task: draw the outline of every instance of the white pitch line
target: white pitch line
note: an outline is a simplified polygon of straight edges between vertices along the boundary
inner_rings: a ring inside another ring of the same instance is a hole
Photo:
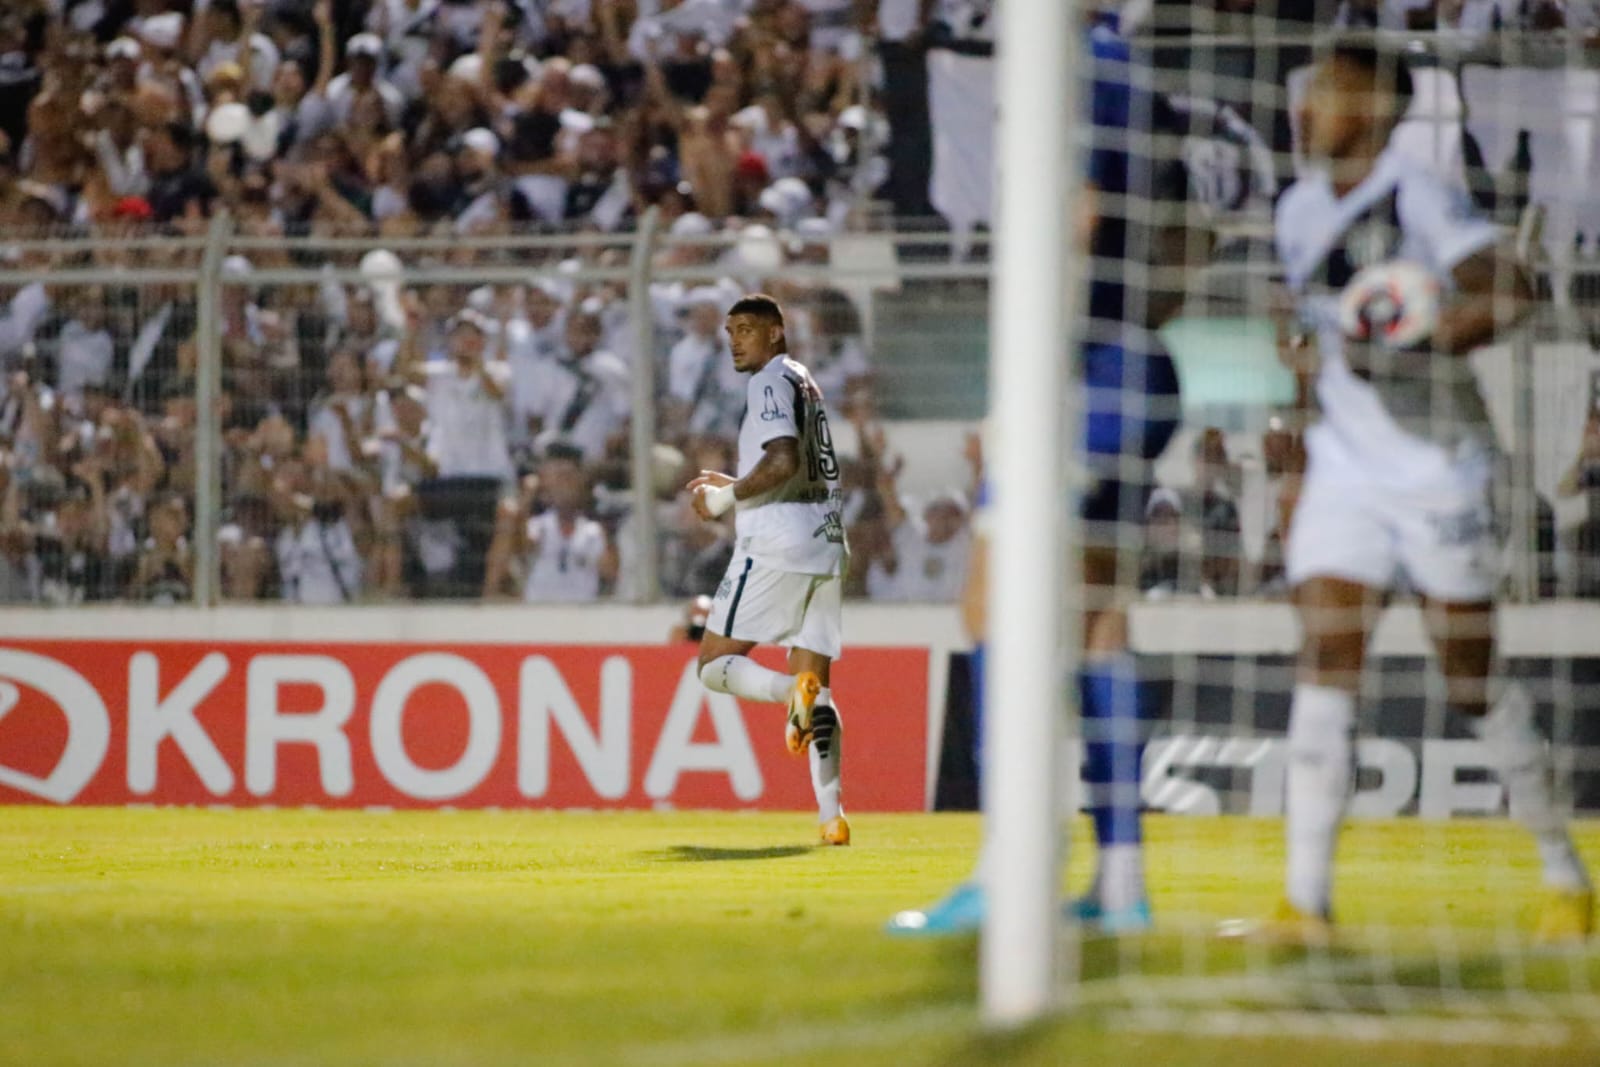
[[[1449,1046],[1547,1048],[1563,1046],[1571,1039],[1571,1028],[1562,1023],[1486,1019],[1428,1018],[1374,1015],[1369,1013],[1292,1010],[1257,1011],[1213,1008],[1197,1012],[1147,1007],[1112,1011],[1105,1016],[1105,1025],[1111,1029],[1225,1038],[1299,1038],[1359,1043],[1420,1042]]]
[[[1404,1041],[1452,1046],[1477,1044],[1504,1047],[1555,1047],[1570,1041],[1574,1023],[1600,1035],[1600,997],[1579,993],[1519,993],[1517,1000],[1535,1001],[1543,1018],[1463,1017],[1455,1012],[1504,1010],[1506,992],[1403,986],[1405,997],[1428,1002],[1437,1014],[1424,1016],[1270,1006],[1254,1009],[1220,1005],[1229,996],[1255,997],[1270,1005],[1302,1001],[1306,985],[1338,992],[1337,982],[1368,974],[1376,962],[1362,956],[1353,960],[1307,959],[1252,973],[1157,976],[1121,976],[1089,981],[1064,990],[1066,1003],[1102,1012],[1100,1019],[1107,1028],[1221,1037],[1302,1037],[1361,1043]],[[981,1032],[973,1003],[949,1002],[879,1019],[786,1026],[750,1033],[638,1046],[622,1052],[619,1061],[639,1067],[696,1067],[891,1045],[905,1039],[965,1031],[975,1036]],[[1420,957],[1396,957],[1388,967],[1421,966],[1436,960]],[[1565,955],[1572,950],[1529,949],[1528,958]],[[1393,995],[1375,985],[1341,992]],[[1172,1008],[1156,1002],[1163,1000],[1187,1005]]]
[[[914,1037],[977,1029],[975,1006],[967,1002],[920,1008],[897,1016],[840,1024],[821,1021],[799,1026],[785,1026],[760,1032],[679,1042],[667,1042],[624,1051],[619,1060],[642,1067],[699,1067],[705,1065],[746,1063],[754,1059],[802,1055],[844,1049],[858,1049],[892,1044]]]

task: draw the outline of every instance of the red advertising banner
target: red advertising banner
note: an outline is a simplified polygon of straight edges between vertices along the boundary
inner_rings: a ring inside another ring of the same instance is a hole
[[[700,686],[691,647],[241,643],[86,641],[17,642],[0,649],[0,803],[181,804],[455,807],[808,809],[813,803],[806,761],[786,753],[782,706],[747,704]],[[927,715],[927,650],[851,648],[832,686],[844,721],[845,804],[855,811],[910,811],[924,808]],[[778,667],[781,653],[757,656]]]

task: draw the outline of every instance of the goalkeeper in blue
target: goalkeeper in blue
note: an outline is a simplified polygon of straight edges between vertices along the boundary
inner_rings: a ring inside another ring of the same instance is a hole
[[[1128,641],[1125,605],[1136,590],[1141,529],[1151,485],[1151,464],[1174,436],[1180,419],[1179,382],[1172,362],[1154,331],[1181,306],[1181,282],[1125,282],[1131,263],[1143,274],[1157,275],[1145,264],[1165,266],[1174,279],[1186,263],[1210,253],[1210,238],[1185,226],[1189,201],[1199,194],[1182,163],[1157,164],[1149,145],[1151,132],[1181,134],[1183,125],[1160,97],[1131,88],[1130,49],[1106,21],[1099,21],[1088,32],[1092,68],[1092,142],[1081,239],[1089,245],[1092,264],[1086,324],[1078,362],[1088,405],[1082,453],[1092,482],[1081,499],[1084,651],[1078,682],[1084,749],[1083,778],[1099,853],[1092,888],[1069,906],[1073,918],[1108,934],[1142,931],[1152,924],[1143,871],[1140,817],[1141,760],[1150,722],[1159,712],[1160,692],[1141,675]],[[981,852],[975,874],[941,901],[926,909],[901,912],[889,922],[890,933],[940,936],[977,929],[983,918],[985,859]],[[985,550],[981,512],[963,608],[967,627],[976,643],[974,707],[983,715],[982,657]]]

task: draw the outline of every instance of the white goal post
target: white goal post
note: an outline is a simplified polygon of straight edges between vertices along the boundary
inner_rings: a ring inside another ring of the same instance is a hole
[[[1067,390],[1069,339],[1080,267],[1068,236],[1081,184],[1068,137],[1078,102],[1077,4],[1054,0],[1002,0],[997,45],[997,220],[990,330],[991,343],[989,457],[992,490],[988,616],[1005,624],[991,628],[988,706],[996,712],[985,716],[984,817],[990,861],[985,872],[989,905],[982,934],[980,973],[982,1017],[989,1026],[1010,1027],[1033,1021],[1054,1006],[1060,986],[1056,971],[1059,863],[1056,793],[1061,787],[1057,743],[1071,650],[1078,646],[1063,608],[1076,575],[1063,546],[1067,451],[1077,439],[1076,397]]]

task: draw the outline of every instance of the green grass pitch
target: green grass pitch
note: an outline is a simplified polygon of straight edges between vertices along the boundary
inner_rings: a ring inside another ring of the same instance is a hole
[[[1282,862],[1277,822],[1152,817],[1148,853],[1159,930],[1144,938],[1077,944],[1087,976],[1076,1012],[1017,1036],[986,1038],[975,1023],[976,951],[974,941],[905,942],[880,933],[893,911],[932,900],[969,869],[978,823],[970,816],[857,816],[853,848],[813,849],[806,815],[242,811],[7,808],[0,812],[0,1065],[420,1065],[991,1064],[1336,1065],[1600,1064],[1600,954],[1532,952],[1513,930],[1528,919],[1537,884],[1531,847],[1514,828],[1495,821],[1354,823],[1342,845],[1339,894],[1344,920],[1365,931],[1341,952],[1314,955],[1225,944],[1205,936],[1215,918],[1263,913],[1274,901]],[[1590,863],[1600,860],[1600,824],[1579,829]],[[1068,881],[1082,884],[1082,848]]]

